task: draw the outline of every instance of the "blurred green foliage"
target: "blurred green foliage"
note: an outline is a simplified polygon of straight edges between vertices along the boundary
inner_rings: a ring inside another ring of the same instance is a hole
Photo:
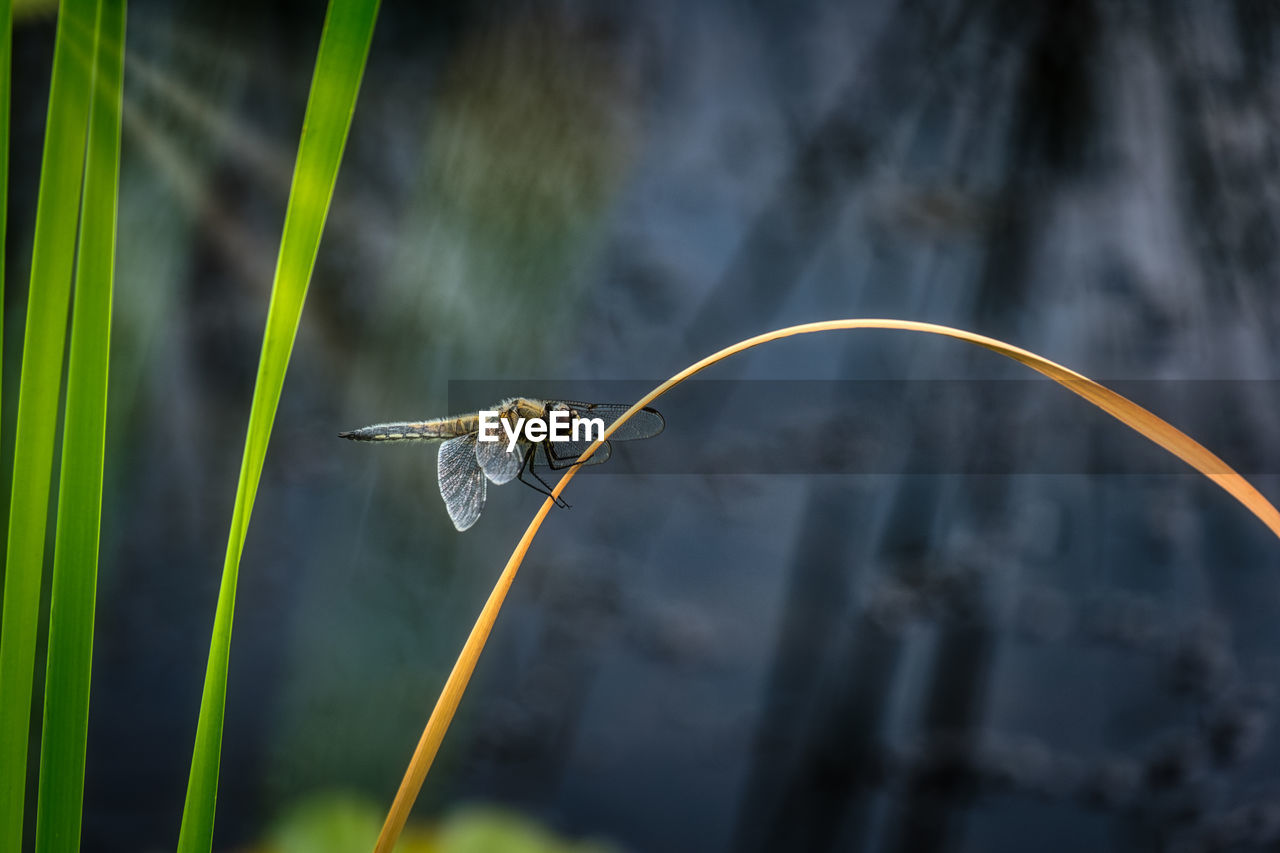
[[[52,16],[58,8],[58,0],[13,0],[12,7],[13,18],[17,20],[40,16]]]
[[[491,806],[469,806],[449,814],[437,825],[410,824],[396,848],[397,853],[611,853],[618,848],[597,841],[573,841],[560,837],[530,818],[513,811]],[[250,848],[246,853],[348,853],[371,848],[380,828],[384,814],[382,808],[359,795],[337,792],[312,797],[300,802],[283,814],[261,845]]]

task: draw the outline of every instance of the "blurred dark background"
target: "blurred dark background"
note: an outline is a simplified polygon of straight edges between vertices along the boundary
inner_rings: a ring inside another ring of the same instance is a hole
[[[456,534],[438,499],[433,449],[350,445],[335,433],[372,422],[445,414],[458,380],[526,386],[628,380],[640,388],[737,339],[794,322],[860,316],[930,320],[1004,338],[1096,378],[1215,389],[1163,414],[1229,412],[1206,419],[1266,495],[1280,497],[1274,463],[1280,267],[1280,6],[1267,0],[858,0],[854,2],[385,2],[275,429],[242,563],[219,800],[218,849],[253,849],[292,805],[334,789],[388,804],[439,688],[489,588],[541,499],[517,484],[494,490],[475,528]],[[865,331],[777,342],[714,368],[709,382],[658,404],[673,431],[575,481],[535,542],[418,805],[425,822],[477,800],[523,812],[566,836],[602,838],[634,851],[1016,851],[1256,849],[1280,840],[1280,742],[1275,735],[1280,549],[1264,527],[1209,482],[1174,465],[1113,465],[1143,444],[1060,389],[1023,381],[1022,368],[951,340]],[[84,831],[86,851],[160,851],[175,845],[217,588],[279,233],[323,12],[321,3],[131,2],[106,493]],[[38,11],[17,24],[5,324],[5,448],[9,448],[54,20]],[[980,380],[1004,430],[967,432],[942,455],[914,440],[953,417],[929,391],[950,380]],[[713,460],[829,439],[875,460],[857,471],[717,467]],[[773,431],[800,397],[846,429]],[[876,380],[873,393],[823,381],[781,392],[781,380]],[[849,427],[884,413],[873,447]]]

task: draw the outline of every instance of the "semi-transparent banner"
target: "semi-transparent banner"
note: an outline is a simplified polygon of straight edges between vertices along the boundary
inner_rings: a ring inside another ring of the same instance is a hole
[[[665,431],[652,438],[614,443],[609,461],[589,470],[604,473],[700,474],[1178,474],[1192,471],[1182,462],[1057,383],[1036,378],[1025,380],[691,380],[652,404],[665,417]],[[1280,473],[1280,380],[1118,381],[1102,382],[1187,433],[1245,476]],[[396,417],[421,418],[491,409],[507,397],[631,404],[656,385],[656,381],[451,380],[447,412],[403,412]]]

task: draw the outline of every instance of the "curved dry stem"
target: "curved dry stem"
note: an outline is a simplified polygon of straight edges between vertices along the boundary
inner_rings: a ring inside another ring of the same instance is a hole
[[[1026,350],[986,336],[932,323],[886,319],[844,319],[797,325],[769,332],[731,345],[682,370],[641,398],[580,456],[580,461],[589,458],[625,421],[672,388],[718,362],[743,351],[779,339],[818,332],[859,329],[883,329],[921,332],[954,338],[992,350],[1049,377],[1180,458],[1229,493],[1280,538],[1280,512],[1246,480],[1212,452],[1175,427],[1127,398],[1065,367]],[[477,620],[447,680],[411,760],[378,839],[374,853],[390,853],[404,825],[524,556],[552,505],[580,468],[576,465],[568,469],[538,511],[515,548]]]

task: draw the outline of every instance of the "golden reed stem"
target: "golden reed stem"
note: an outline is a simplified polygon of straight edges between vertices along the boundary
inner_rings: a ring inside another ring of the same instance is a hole
[[[870,329],[904,330],[945,336],[980,346],[1015,360],[1061,384],[1183,460],[1233,496],[1280,538],[1280,512],[1242,476],[1200,443],[1141,406],[1078,373],[1034,353],[989,337],[946,326],[921,322],[884,319],[844,319],[797,325],[761,334],[725,348],[680,371],[640,399],[580,456],[585,461],[625,421],[675,386],[728,357],[769,342],[798,335],[837,330]],[[530,545],[553,504],[579,469],[576,465],[568,469],[538,511],[515,548],[483,608],[449,676],[415,750],[375,846],[375,853],[391,853],[455,712],[512,583]]]

